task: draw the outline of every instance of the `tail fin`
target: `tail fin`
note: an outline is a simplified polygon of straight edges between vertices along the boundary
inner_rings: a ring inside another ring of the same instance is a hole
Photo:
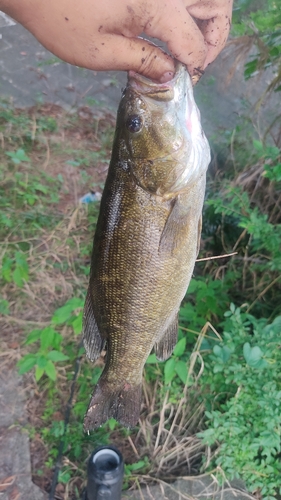
[[[112,386],[105,380],[101,378],[97,385],[91,398],[87,412],[84,418],[84,430],[88,431],[100,426],[110,418],[114,418],[122,425],[126,427],[132,427],[136,425],[140,416],[141,402],[141,385],[137,386],[132,386],[128,383],[124,381],[123,385],[117,388]]]

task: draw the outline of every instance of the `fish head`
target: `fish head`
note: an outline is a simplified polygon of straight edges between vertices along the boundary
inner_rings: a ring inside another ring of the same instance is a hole
[[[117,116],[116,141],[119,149],[119,161],[123,160],[134,176],[139,185],[150,192],[168,198],[174,196],[184,190],[192,183],[207,169],[210,159],[210,151],[208,143],[201,126],[200,113],[194,101],[192,83],[186,68],[183,64],[177,62],[175,76],[171,81],[161,84],[150,80],[133,72],[129,72],[127,85],[123,93]]]

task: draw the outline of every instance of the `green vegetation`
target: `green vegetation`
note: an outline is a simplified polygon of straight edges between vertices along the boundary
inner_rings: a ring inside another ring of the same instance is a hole
[[[110,155],[114,119],[109,113],[98,118],[88,109],[70,115],[57,106],[40,105],[22,112],[2,102],[0,109],[0,285],[0,308],[2,328],[1,342],[11,361],[17,364],[33,394],[29,402],[29,429],[33,448],[37,450],[37,463],[32,466],[35,482],[48,489],[61,441],[63,437],[63,460],[58,482],[67,499],[79,499],[85,478],[86,460],[95,446],[111,442],[120,448],[126,463],[125,487],[158,481],[171,481],[177,477],[210,472],[222,483],[238,477],[244,481],[249,492],[267,500],[280,496],[281,370],[280,308],[281,294],[281,175],[280,126],[275,119],[267,130],[258,134],[247,120],[241,120],[234,130],[228,130],[214,138],[212,146],[217,163],[209,172],[200,258],[208,258],[197,263],[195,273],[180,311],[179,340],[170,359],[164,363],[158,363],[154,354],[150,354],[145,370],[142,416],[138,427],[129,431],[120,427],[113,419],[92,434],[84,434],[82,424],[90,394],[102,370],[103,359],[92,365],[85,357],[80,338],[83,306],[88,279],[92,242],[98,211],[98,205],[81,206],[78,199],[90,189],[102,189]],[[251,2],[237,2],[234,19],[234,34],[249,37],[236,42],[256,44],[257,52],[246,65],[246,78],[271,65],[279,79],[271,80],[269,91],[280,91],[280,11],[273,0],[268,0],[267,14],[262,10],[251,10]],[[75,369],[78,369],[69,424],[65,427],[64,418]]]
[[[271,79],[266,92],[281,91],[281,18],[280,5],[278,0],[260,0],[256,1],[250,0],[238,0],[234,5],[232,34],[236,37],[234,43],[238,46],[239,58],[244,57],[250,53],[249,59],[245,65],[245,70],[244,74],[246,79],[251,78],[266,70],[273,70],[273,74],[271,73]]]

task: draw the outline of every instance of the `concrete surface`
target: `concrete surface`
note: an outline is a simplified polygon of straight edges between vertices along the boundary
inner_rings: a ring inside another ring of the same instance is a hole
[[[187,499],[206,500],[244,500],[251,498],[247,492],[243,489],[243,484],[238,482],[219,488],[209,476],[206,476],[199,479],[180,479],[170,485],[165,485],[161,484],[143,489],[137,493],[130,493],[122,495],[122,500],[183,500]]]
[[[40,490],[31,480],[31,471],[29,441],[28,433],[24,429],[27,419],[25,407],[25,396],[20,377],[13,371],[4,369],[0,375],[0,500],[47,500],[47,495]]]

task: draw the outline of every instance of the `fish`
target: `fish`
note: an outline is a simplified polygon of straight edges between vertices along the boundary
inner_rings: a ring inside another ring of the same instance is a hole
[[[178,312],[191,278],[199,249],[202,221],[202,210],[205,192],[206,173],[210,160],[210,147],[201,126],[200,113],[194,100],[192,82],[185,66],[177,61],[175,75],[171,81],[161,84],[133,72],[128,72],[128,80],[119,105],[111,159],[100,206],[100,211],[94,238],[89,284],[83,314],[83,338],[86,354],[91,361],[95,361],[106,347],[105,367],[91,397],[84,421],[84,430],[88,431],[100,426],[112,417],[125,427],[133,427],[138,423],[141,409],[143,367],[153,348],[157,359],[163,361],[169,358],[177,342],[178,330]]]

